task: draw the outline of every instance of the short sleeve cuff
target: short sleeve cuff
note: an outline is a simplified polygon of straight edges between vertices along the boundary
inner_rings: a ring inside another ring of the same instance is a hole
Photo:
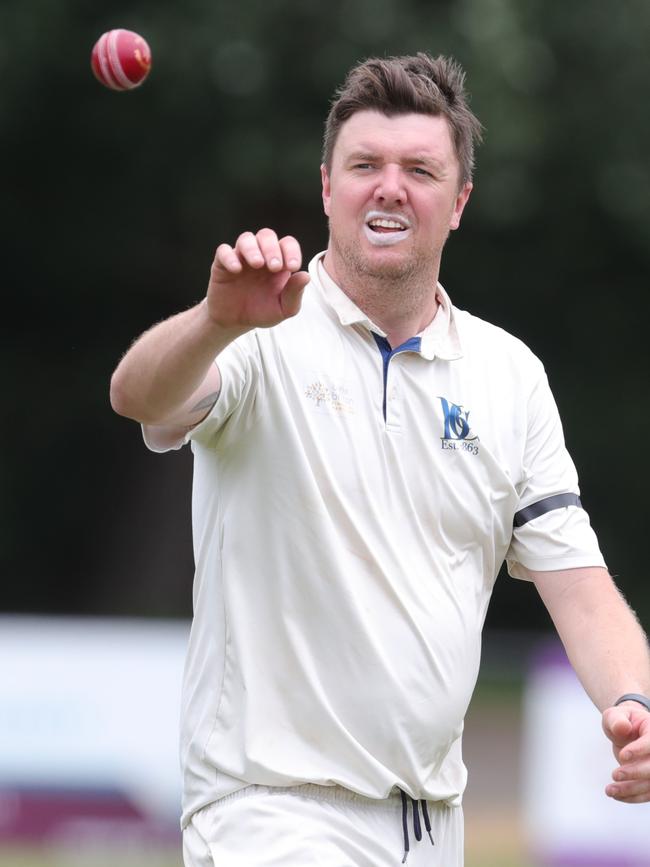
[[[536,571],[552,571],[566,569],[588,567],[606,567],[596,536],[590,524],[588,515],[582,508],[572,505],[546,512],[528,521],[521,526],[515,527],[511,544],[506,556],[506,561],[509,574],[513,577],[526,579],[525,569]]]

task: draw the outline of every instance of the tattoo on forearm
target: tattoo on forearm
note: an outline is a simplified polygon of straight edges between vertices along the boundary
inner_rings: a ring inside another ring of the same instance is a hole
[[[207,395],[206,397],[205,397],[191,409],[191,412],[197,412],[203,410],[208,410],[212,408],[216,402],[219,395],[219,391]]]

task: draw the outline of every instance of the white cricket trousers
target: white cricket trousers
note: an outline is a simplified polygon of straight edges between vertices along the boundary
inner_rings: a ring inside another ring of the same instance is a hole
[[[337,786],[307,785],[288,788],[250,786],[223,798],[196,812],[183,833],[184,867],[400,867],[405,852],[402,799],[398,793],[385,800],[368,799]],[[434,846],[422,825],[422,840],[415,840],[413,820],[413,805],[409,798],[407,815],[410,849],[406,863],[408,867],[463,867],[464,834],[462,809],[435,802],[427,802]]]

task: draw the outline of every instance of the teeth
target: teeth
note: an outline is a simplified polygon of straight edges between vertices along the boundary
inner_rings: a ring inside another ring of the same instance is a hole
[[[369,221],[369,225],[383,228],[392,229],[396,229],[401,230],[405,228],[402,224],[395,221],[384,219],[374,219]]]

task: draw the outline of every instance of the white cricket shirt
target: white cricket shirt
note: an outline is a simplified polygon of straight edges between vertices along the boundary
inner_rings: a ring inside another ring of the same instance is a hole
[[[546,570],[605,565],[586,514],[579,506],[577,474],[564,445],[560,420],[541,364],[518,339],[454,307],[439,286],[440,308],[430,327],[391,353],[384,335],[326,275],[319,256],[312,260],[301,313],[274,328],[254,330],[235,341],[217,358],[224,386],[210,415],[188,435],[194,452],[193,518],[195,559],[194,616],[184,682],[182,723],[183,823],[200,807],[245,785],[339,784],[362,795],[384,799],[396,785],[412,797],[459,803],[467,779],[460,752],[463,720],[478,674],[481,631],[494,580],[505,558],[511,575],[522,577],[521,566]]]

